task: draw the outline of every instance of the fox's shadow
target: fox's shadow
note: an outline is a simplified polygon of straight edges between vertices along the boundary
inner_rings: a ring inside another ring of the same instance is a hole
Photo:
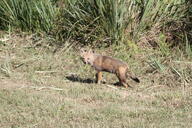
[[[86,79],[84,79],[76,75],[72,75],[74,74],[67,76],[65,78],[73,82],[87,83],[89,84],[94,83],[96,83],[96,80],[88,78]],[[123,86],[118,82],[114,83],[108,83],[115,86]],[[106,84],[106,82],[102,82],[102,84]]]
[[[68,75],[70,76],[66,76],[66,80],[67,79],[73,82],[87,83],[91,84],[89,83],[95,83],[95,80],[89,78],[85,79],[82,78],[76,75]]]

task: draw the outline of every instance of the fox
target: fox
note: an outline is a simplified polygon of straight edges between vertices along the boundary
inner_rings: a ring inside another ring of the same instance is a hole
[[[127,64],[124,62],[118,59],[110,57],[111,56],[106,56],[99,54],[95,53],[94,51],[90,50],[81,49],[80,51],[80,55],[81,59],[82,60],[84,64],[88,64],[90,65],[97,71],[96,76],[96,83],[100,84],[102,79],[102,72],[107,72],[112,73],[116,75],[118,79],[120,84],[124,86],[126,88],[131,87],[133,87],[129,85],[126,80],[128,77],[135,81],[135,82],[140,83],[140,82],[139,78],[134,75],[129,69]]]

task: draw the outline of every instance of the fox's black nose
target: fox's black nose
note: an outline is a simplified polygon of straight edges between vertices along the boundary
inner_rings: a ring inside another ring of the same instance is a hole
[[[83,58],[79,58],[84,62],[82,63],[86,64],[85,59]]]
[[[83,59],[83,63],[86,64],[86,63]]]

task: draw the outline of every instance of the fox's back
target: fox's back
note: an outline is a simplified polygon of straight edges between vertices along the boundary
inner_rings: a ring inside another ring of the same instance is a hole
[[[97,70],[109,72],[115,73],[120,67],[125,68],[127,68],[127,64],[124,62],[108,56],[97,55],[97,56],[94,61],[93,65],[96,69]]]

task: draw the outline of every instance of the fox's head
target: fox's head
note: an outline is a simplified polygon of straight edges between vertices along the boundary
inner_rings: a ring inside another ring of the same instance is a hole
[[[86,64],[94,65],[93,64],[95,58],[94,55],[94,53],[92,50],[88,50],[82,49],[80,50],[80,54],[82,61]]]

